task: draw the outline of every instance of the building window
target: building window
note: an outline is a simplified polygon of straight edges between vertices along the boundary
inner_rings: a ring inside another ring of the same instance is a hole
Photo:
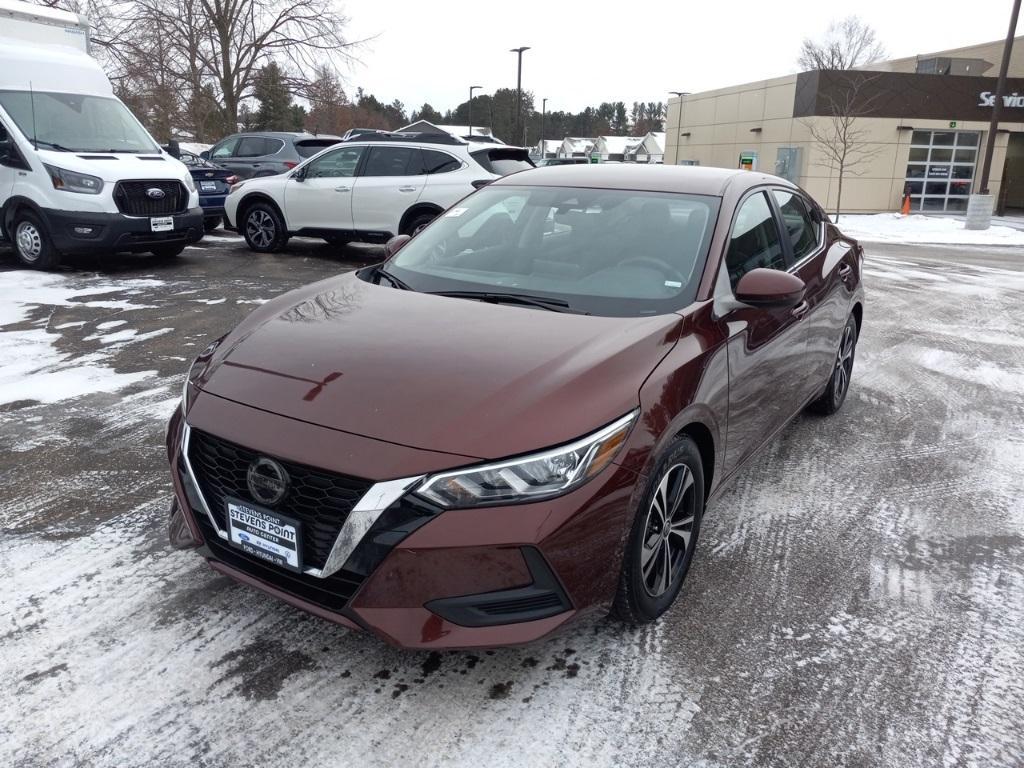
[[[971,181],[974,177],[980,133],[976,132],[915,130],[912,136],[907,168],[905,176],[906,191],[911,195],[911,210],[927,212],[962,211],[966,209],[967,199],[971,192]]]

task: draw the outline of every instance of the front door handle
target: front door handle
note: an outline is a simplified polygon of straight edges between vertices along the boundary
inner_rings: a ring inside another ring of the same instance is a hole
[[[418,189],[414,186],[401,186],[403,187],[399,187],[399,191],[402,192],[414,192]]]
[[[792,316],[799,320],[806,315],[809,310],[810,306],[807,301],[802,301],[791,310]]]
[[[351,188],[346,186],[338,186],[334,188],[334,191],[339,192],[349,192]]]

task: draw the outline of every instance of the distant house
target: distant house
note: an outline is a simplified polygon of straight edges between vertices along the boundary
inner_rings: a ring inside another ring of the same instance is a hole
[[[560,148],[564,142],[557,140],[540,140],[535,146],[531,147],[531,155],[540,158],[552,158],[557,157]]]
[[[625,160],[629,162],[646,163],[662,163],[664,158],[665,132],[648,132],[639,143],[626,152]]]
[[[595,141],[594,145],[588,154],[592,160],[596,158],[600,161],[625,161],[627,152],[632,150],[641,143],[644,137],[612,136],[599,136]]]
[[[487,141],[495,143],[505,143],[493,136],[490,126],[472,126],[472,133],[469,126],[435,124],[425,120],[420,120],[398,129],[401,132],[440,133],[446,133],[456,137],[474,141]]]
[[[594,146],[596,139],[591,138],[573,137],[565,137],[556,153],[556,157],[588,157]]]

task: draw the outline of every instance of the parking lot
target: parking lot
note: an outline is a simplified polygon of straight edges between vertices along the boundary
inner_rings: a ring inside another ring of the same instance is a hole
[[[25,272],[8,250],[0,254],[0,531],[0,643],[0,765],[444,765],[720,766],[781,765],[1019,766],[1024,763],[1024,472],[1024,259],[1018,249],[868,245],[865,322],[849,399],[835,418],[802,417],[771,444],[708,511],[693,567],[677,605],[658,623],[637,630],[597,620],[530,647],[483,652],[407,653],[325,622],[215,574],[194,553],[171,551],[165,534],[170,482],[161,440],[190,358],[264,300],[290,289],[373,261],[378,250],[295,239],[283,255],[255,256],[236,237],[219,231],[173,261],[129,256],[74,260],[63,273]]]

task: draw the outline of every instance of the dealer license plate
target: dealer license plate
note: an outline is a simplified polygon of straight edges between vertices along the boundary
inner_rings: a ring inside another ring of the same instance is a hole
[[[204,192],[211,192],[216,191],[217,187],[216,182],[212,181],[200,181],[200,190]]]
[[[174,229],[174,222],[173,217],[167,216],[169,217],[155,217],[150,219],[151,223],[151,228],[153,232],[159,232],[170,231]]]
[[[301,572],[301,522],[264,508],[230,497],[226,502],[229,539],[233,545],[250,555],[296,572]]]

